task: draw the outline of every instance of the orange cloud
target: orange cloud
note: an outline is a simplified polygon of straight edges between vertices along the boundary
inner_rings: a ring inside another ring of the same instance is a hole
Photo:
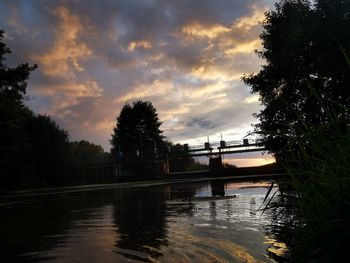
[[[97,122],[93,122],[87,121],[83,123],[84,128],[95,132],[102,132],[111,133],[117,121],[109,119],[104,119],[101,121]]]
[[[209,25],[202,25],[198,23],[194,23],[194,24],[187,25],[182,28],[181,31],[184,34],[188,37],[202,37],[211,39],[216,38],[222,33],[226,33],[231,31],[231,29],[226,27],[225,26],[220,24]]]
[[[193,99],[208,98],[210,96],[214,96],[214,99],[216,95],[220,94],[219,98],[220,97],[222,97],[226,96],[222,92],[229,89],[230,87],[223,82],[219,81],[218,82],[201,87],[194,90],[192,89],[187,90],[189,99],[190,98]]]
[[[137,86],[130,92],[116,99],[115,102],[127,102],[125,101],[140,99],[154,96],[158,97],[159,96],[163,96],[167,94],[173,89],[174,85],[169,81],[165,80],[165,81],[156,80],[151,84],[141,84]]]
[[[130,52],[134,51],[137,47],[138,48],[150,49],[152,46],[150,42],[145,40],[140,40],[142,41],[133,41],[129,43],[127,50]]]
[[[66,83],[54,85],[52,85],[49,87],[36,87],[35,92],[42,95],[51,96],[55,96],[61,93],[65,95],[65,96],[76,97],[98,97],[102,96],[103,91],[101,87],[94,81],[84,81],[86,82],[78,83]]]
[[[253,52],[261,47],[261,41],[258,39],[254,39],[254,40],[247,42],[243,43],[239,43],[234,46],[229,48],[224,51],[225,54],[230,55],[238,53],[253,53]]]
[[[240,71],[235,72],[231,69],[228,69],[227,65],[223,65],[223,66],[213,63],[204,63],[196,67],[192,68],[192,75],[197,77],[199,78],[213,80],[237,80],[241,78],[244,72]]]
[[[163,21],[163,17],[152,16],[145,20],[134,20],[133,12],[140,9],[140,3],[131,5],[130,13],[125,13],[112,5],[105,6],[103,1],[98,5],[104,15],[93,17],[91,11],[97,6],[84,3],[84,8],[80,8],[74,1],[64,1],[64,5],[50,4],[52,8],[46,16],[49,24],[38,28],[36,32],[44,32],[32,37],[40,42],[39,37],[45,37],[44,47],[50,39],[42,28],[51,28],[54,37],[49,48],[37,51],[38,45],[34,45],[36,51],[31,51],[33,62],[39,64],[39,77],[32,89],[35,93],[43,95],[45,103],[41,108],[48,107],[48,111],[65,123],[79,134],[105,136],[105,142],[111,132],[116,120],[110,120],[112,110],[116,116],[124,102],[139,99],[152,100],[157,109],[165,131],[178,140],[216,134],[218,132],[228,133],[229,128],[241,125],[248,126],[253,118],[249,116],[257,108],[258,98],[249,95],[249,88],[237,83],[243,74],[257,71],[260,61],[252,52],[261,46],[258,36],[260,31],[259,22],[264,19],[265,6],[259,5],[251,5],[249,11],[238,18],[238,13],[228,10],[217,10],[210,15],[204,12],[198,16],[191,12],[175,12],[178,5],[174,5],[174,13],[170,12],[173,23],[169,23],[168,17]],[[12,13],[13,21],[9,21],[10,26],[21,32],[25,30],[21,26],[22,13]],[[214,125],[188,127],[193,118],[202,119]],[[108,96],[103,96],[103,86],[107,89]],[[157,15],[162,6],[154,6]],[[241,129],[235,133],[244,134],[246,130]],[[24,24],[28,30],[30,24]]]
[[[200,41],[207,46],[201,50],[200,54],[201,58],[197,64],[192,67],[192,74],[197,77],[214,80],[218,79],[223,80],[236,80],[241,78],[242,74],[251,72],[256,70],[259,65],[259,59],[255,57],[254,51],[262,46],[258,34],[260,25],[259,24],[264,18],[264,14],[267,10],[266,6],[255,4],[250,6],[250,12],[246,15],[238,18],[229,25],[218,24],[208,25],[196,23],[189,24],[182,27],[179,33],[176,34],[179,40],[188,40],[195,45]],[[238,58],[243,67],[235,67],[235,57],[242,55],[242,54],[247,56],[252,55],[252,58],[248,58],[245,62],[242,62],[242,56]]]
[[[245,31],[249,31],[251,28],[256,26],[257,24],[265,19],[265,12],[269,10],[266,6],[256,5],[258,4],[254,4],[250,6],[251,12],[251,13],[246,16],[241,17],[235,21],[234,26],[235,28],[239,28],[244,30]]]
[[[170,121],[167,124],[172,126],[178,122],[178,116],[184,114],[186,114],[190,112],[190,108],[188,105],[184,104],[177,107],[169,109],[159,111],[160,119],[165,122]]]
[[[52,12],[58,17],[60,18],[60,23],[56,30],[56,38],[53,46],[49,52],[44,54],[32,56],[33,60],[37,62],[41,67],[44,73],[51,76],[62,76],[67,77],[71,76],[73,70],[82,71],[85,69],[80,65],[80,60],[84,60],[92,54],[91,50],[85,43],[79,42],[78,38],[79,34],[84,30],[78,16],[73,14],[64,6],[60,6]]]

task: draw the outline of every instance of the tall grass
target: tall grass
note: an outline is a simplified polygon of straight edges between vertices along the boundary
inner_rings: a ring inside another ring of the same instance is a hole
[[[341,123],[332,109],[332,103],[328,103],[325,107],[328,121],[316,127],[306,122],[301,127],[303,136],[290,138],[291,151],[284,158],[284,166],[288,173],[292,185],[296,192],[287,202],[280,198],[278,202],[270,200],[265,208],[283,209],[278,215],[284,217],[284,224],[280,232],[284,234],[284,239],[288,244],[290,248],[289,262],[349,262],[345,260],[348,256],[348,246],[350,237],[350,124]],[[311,86],[309,87],[316,99],[320,99]],[[294,215],[290,217],[291,207]]]
[[[298,224],[293,234],[291,246],[291,262],[341,262],[347,254],[348,241],[350,237],[350,134],[340,128],[337,122],[332,122],[312,130],[312,132],[305,134],[305,138],[296,142],[299,149],[297,154],[291,155],[285,166],[291,180],[292,184],[299,194],[296,204],[298,211],[297,218]]]

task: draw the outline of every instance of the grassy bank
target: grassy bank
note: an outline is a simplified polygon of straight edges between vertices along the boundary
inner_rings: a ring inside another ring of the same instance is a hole
[[[299,139],[294,139],[293,144],[298,150],[288,156],[284,163],[294,190],[294,194],[281,199],[275,203],[271,202],[268,206],[274,208],[282,217],[283,225],[282,229],[279,221],[276,225],[281,239],[289,245],[290,251],[289,262],[344,262],[343,259],[347,257],[347,246],[350,233],[350,136],[345,127],[334,122],[305,132],[304,137]]]

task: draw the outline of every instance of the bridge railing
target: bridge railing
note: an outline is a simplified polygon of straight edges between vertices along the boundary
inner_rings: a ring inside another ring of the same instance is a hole
[[[225,141],[226,146],[231,146],[238,145],[242,144],[242,141],[238,140],[234,140],[236,141]]]
[[[200,144],[196,145],[189,145],[188,149],[191,150],[195,150],[204,149],[205,148],[204,144]]]
[[[207,142],[202,144],[190,145],[186,144],[186,147],[184,147],[188,152],[201,151],[223,150],[226,149],[230,148],[249,147],[254,147],[254,146],[258,147],[260,145],[258,145],[260,141],[259,139],[244,139],[244,140],[224,141],[216,142],[218,141],[211,142]]]
[[[227,141],[222,141],[206,142],[202,144],[191,145],[185,144],[183,146],[176,149],[172,149],[168,147],[167,149],[162,149],[153,148],[133,151],[124,153],[120,152],[116,158],[120,160],[148,160],[174,158],[186,156],[200,156],[235,153],[247,151],[247,152],[251,151],[264,150],[264,146],[261,139],[252,139],[248,138],[250,139]]]

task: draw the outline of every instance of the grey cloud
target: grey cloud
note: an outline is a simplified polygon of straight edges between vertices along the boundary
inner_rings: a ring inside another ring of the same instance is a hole
[[[198,65],[202,58],[200,54],[201,49],[206,47],[208,43],[198,42],[184,46],[178,44],[172,33],[185,24],[195,21],[205,24],[220,23],[228,25],[235,19],[247,11],[247,6],[255,1],[240,0],[232,1],[184,1],[107,1],[65,1],[28,1],[24,3],[19,1],[5,1],[4,7],[18,9],[21,24],[27,28],[29,33],[24,38],[16,35],[16,40],[25,38],[25,41],[16,41],[13,46],[18,46],[17,51],[27,50],[33,53],[47,50],[53,40],[52,27],[58,24],[57,17],[50,11],[61,5],[65,6],[74,14],[78,15],[85,28],[85,32],[78,37],[93,49],[95,55],[103,57],[108,64],[117,67],[128,65],[133,67],[135,58],[125,51],[130,41],[146,39],[154,43],[153,54],[164,53],[167,58],[189,68]],[[160,42],[172,43],[162,48],[156,46]],[[116,35],[116,39],[110,38],[113,31]],[[17,56],[26,57],[23,53]],[[4,15],[3,20],[9,16]]]
[[[198,78],[191,76],[191,69],[201,65],[204,61],[219,70],[237,72],[250,72],[258,62],[254,54],[240,54],[230,57],[223,56],[217,40],[212,40],[214,45],[210,51],[202,52],[210,44],[207,39],[185,42],[176,35],[182,26],[195,22],[208,26],[215,24],[231,25],[234,20],[248,13],[250,4],[271,0],[191,0],[148,0],[144,1],[134,0],[68,1],[30,0],[26,1],[14,0],[0,0],[0,21],[10,38],[5,40],[14,52],[10,57],[11,64],[26,61],[32,62],[32,54],[46,54],[52,47],[55,40],[57,27],[61,21],[52,11],[61,6],[66,6],[70,13],[77,16],[84,29],[78,36],[77,41],[85,44],[92,52],[91,56],[78,61],[85,71],[74,71],[76,82],[95,81],[104,91],[100,98],[84,97],[77,98],[74,104],[65,106],[59,109],[53,109],[55,100],[40,93],[40,88],[60,86],[69,83],[70,79],[45,75],[40,67],[30,78],[28,92],[34,99],[28,102],[35,110],[42,112],[51,109],[54,115],[64,127],[70,130],[74,138],[84,138],[101,143],[108,149],[109,132],[94,133],[83,128],[86,122],[97,125],[102,119],[114,120],[121,106],[112,101],[132,90],[138,84],[152,84],[155,80],[168,81],[175,85],[174,92],[180,93],[184,87],[195,90],[216,83],[213,79]],[[170,96],[150,97],[160,112],[195,102],[197,106],[190,106],[190,112],[178,115],[179,123],[187,128],[183,131],[172,131],[167,134],[170,138],[184,139],[222,131],[231,127],[250,122],[254,119],[249,115],[257,110],[257,106],[242,104],[242,100],[249,94],[249,88],[240,85],[227,92],[227,98],[232,102],[205,114],[201,113],[201,108],[206,108],[207,104],[216,102],[205,98],[193,102],[181,97],[179,101]],[[147,40],[153,45],[150,49],[138,49],[133,52],[127,52],[130,41]],[[227,38],[234,37],[239,41],[248,40],[257,33],[258,28],[254,28],[250,35],[226,35]],[[72,112],[64,118],[60,118],[65,112]],[[61,99],[72,99],[63,94]],[[17,24],[11,23],[12,18]],[[153,59],[160,55],[160,59]],[[212,62],[207,61],[214,58]],[[145,65],[141,65],[144,60]]]
[[[198,127],[204,129],[209,129],[214,128],[213,122],[209,120],[207,120],[203,118],[199,118],[195,117],[196,118],[192,118],[186,125],[190,128],[194,127]]]
[[[197,114],[195,118],[191,112],[182,116],[180,122],[186,125],[186,128],[180,132],[176,131],[167,133],[169,136],[177,141],[182,141],[221,133],[233,128],[239,128],[243,127],[251,131],[253,130],[251,124],[257,121],[252,115],[254,112],[258,112],[260,110],[260,106],[254,104],[254,105],[245,104],[242,100],[231,99],[229,104],[221,107],[205,114]],[[205,108],[205,102],[197,107]],[[228,95],[234,97],[234,91]],[[236,137],[238,133],[229,135]],[[242,137],[246,135],[240,133]],[[214,101],[210,103],[216,103]]]
[[[205,45],[201,47],[199,42],[192,46],[180,46],[171,34],[184,25],[193,22],[198,22],[202,24],[222,23],[228,25],[235,19],[247,11],[247,6],[255,1],[246,1],[240,0],[232,1],[228,0],[224,1],[169,1],[165,1],[97,1],[90,1],[83,4],[79,2],[69,2],[69,7],[71,11],[80,15],[94,30],[98,34],[88,40],[94,48],[94,50],[102,56],[105,56],[112,65],[120,66],[121,64],[126,63],[128,59],[132,60],[132,57],[124,54],[127,47],[130,41],[147,40],[153,43],[153,55],[161,52],[165,53],[168,58],[176,60],[181,64],[190,66],[197,65],[200,58],[200,51]],[[161,48],[156,45],[161,42],[174,43]],[[117,40],[113,41],[110,38],[110,32],[116,32]]]
[[[184,47],[172,45],[171,47],[167,47],[166,55],[167,59],[168,59],[174,63],[178,68],[181,68],[185,70],[189,70],[194,67],[200,65],[200,63],[202,59],[201,54],[201,50],[205,47],[201,47],[198,42],[197,45],[193,45]]]

